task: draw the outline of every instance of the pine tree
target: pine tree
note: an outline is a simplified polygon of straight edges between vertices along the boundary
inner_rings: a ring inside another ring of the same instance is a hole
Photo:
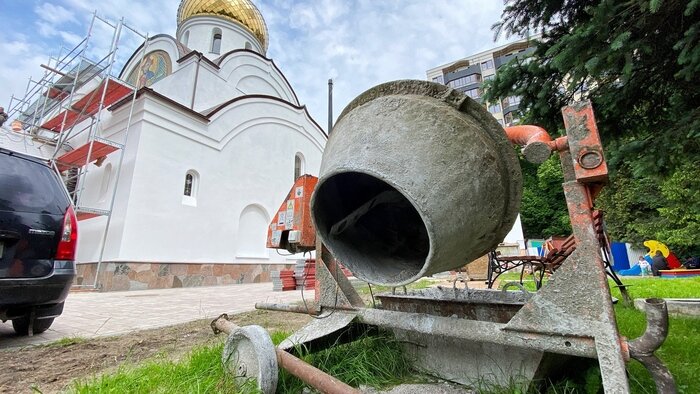
[[[578,92],[593,102],[614,185],[600,201],[609,216],[623,218],[627,222],[614,224],[612,234],[616,239],[638,241],[642,238],[658,238],[685,252],[700,252],[700,235],[686,229],[700,226],[700,201],[690,201],[684,206],[669,198],[678,184],[669,180],[687,179],[687,169],[700,167],[700,0],[508,0],[500,22],[493,26],[496,34],[526,36],[536,32],[542,35],[531,57],[517,59],[502,67],[495,79],[486,85],[486,101],[513,95],[520,96],[525,121],[545,127],[554,134],[563,129],[560,108],[569,103]],[[629,193],[645,191],[627,188],[651,182],[659,191],[649,190],[649,196],[637,199],[648,204],[638,208],[643,216],[632,217],[616,210],[626,204],[615,204],[616,198],[625,199]],[[697,193],[688,193],[688,198],[700,198]],[[628,183],[617,177],[632,177]]]

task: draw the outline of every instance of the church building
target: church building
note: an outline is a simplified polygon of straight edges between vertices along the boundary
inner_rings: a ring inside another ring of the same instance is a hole
[[[123,134],[129,131],[122,155],[107,154],[101,162],[88,164],[92,167],[78,186],[82,188],[79,207],[109,210],[109,215],[95,215],[79,222],[78,284],[93,284],[99,263],[97,286],[104,291],[199,286],[268,281],[270,271],[290,266],[300,256],[286,256],[266,248],[267,227],[297,176],[307,173],[317,175],[327,136],[298,99],[290,83],[266,52],[269,41],[265,20],[250,0],[182,0],[178,10],[176,35],[160,34],[151,37],[135,51],[122,70],[119,78],[138,90],[104,108],[97,134],[105,140],[124,140]]]

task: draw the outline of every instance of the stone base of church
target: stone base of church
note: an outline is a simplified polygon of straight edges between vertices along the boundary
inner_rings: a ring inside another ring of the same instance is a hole
[[[293,268],[294,264],[262,264],[184,263],[161,263],[101,262],[97,284],[100,291],[117,291],[193,287],[251,283],[270,282],[270,271]],[[77,274],[74,285],[90,285],[94,283],[97,263],[76,263]]]

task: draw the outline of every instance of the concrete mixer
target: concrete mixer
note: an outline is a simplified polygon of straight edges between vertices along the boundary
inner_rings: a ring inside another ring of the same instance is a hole
[[[276,375],[275,351],[293,352],[300,344],[312,350],[347,341],[370,325],[392,330],[417,368],[447,380],[468,385],[480,382],[503,384],[516,380],[542,378],[576,358],[598,359],[606,393],[629,393],[625,364],[632,357],[643,363],[651,373],[660,393],[676,392],[672,375],[654,353],[664,340],[668,330],[666,307],[662,300],[646,299],[647,331],[642,337],[630,341],[619,335],[591,213],[595,198],[607,179],[607,170],[591,104],[583,101],[562,109],[567,135],[553,140],[543,129],[531,126],[510,128],[505,131],[479,103],[446,86],[424,81],[396,81],[377,86],[360,95],[346,107],[334,127],[323,155],[320,176],[311,199],[311,213],[316,231],[316,302],[311,306],[257,304],[259,309],[309,313],[319,317],[289,337],[273,351],[264,346],[256,348],[254,336],[247,337],[243,330],[229,337],[228,356],[243,348],[247,365],[258,365],[250,376]],[[525,291],[483,290],[443,287],[379,296],[380,306],[368,308],[335,262],[342,262],[356,277],[373,284],[401,286],[427,275],[460,267],[496,247],[511,227],[518,213],[522,189],[521,174],[513,144],[522,146],[526,159],[540,164],[553,152],[559,153],[565,180],[563,185],[577,247],[541,290],[535,293]],[[267,383],[265,390],[274,392]]]

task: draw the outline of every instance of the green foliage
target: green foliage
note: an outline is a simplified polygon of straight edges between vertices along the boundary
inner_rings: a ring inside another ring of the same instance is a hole
[[[562,187],[563,179],[562,171],[559,162],[558,156],[554,155],[539,167],[525,161],[522,157],[520,161],[523,174],[524,188],[520,211],[524,234],[526,238],[547,238],[551,236],[564,236],[571,233],[570,223]]]
[[[669,176],[663,179],[657,177],[643,176],[635,177],[627,166],[622,166],[598,199],[598,203],[607,213],[608,230],[613,239],[625,241],[641,246],[644,240],[655,239],[667,244],[679,256],[700,255],[700,166],[686,163],[673,171]]]
[[[678,169],[661,184],[661,193],[664,199],[663,205],[659,208],[660,222],[656,233],[658,239],[670,245],[674,245],[679,252],[688,255],[700,255],[700,163],[688,163]]]
[[[658,209],[662,203],[661,189],[655,180],[647,177],[634,177],[627,166],[623,166],[611,180],[610,184],[604,189],[597,201],[598,205],[606,211],[606,224],[609,235],[614,240],[629,242],[641,248],[644,241],[650,239],[655,239],[654,227],[659,224],[659,214]]]
[[[655,238],[667,242],[672,248],[686,251],[699,247],[697,225],[700,210],[696,204],[678,204],[678,186],[698,177],[690,174],[700,164],[700,1],[619,0],[508,0],[500,22],[493,26],[497,34],[526,36],[536,31],[543,35],[531,57],[516,59],[501,68],[495,78],[487,83],[485,99],[490,102],[512,95],[520,96],[525,121],[543,126],[555,135],[564,127],[559,109],[580,95],[593,101],[599,129],[604,142],[613,186],[600,206],[608,213],[608,222],[617,240],[638,241]],[[696,194],[681,193],[682,198],[698,199]]]

